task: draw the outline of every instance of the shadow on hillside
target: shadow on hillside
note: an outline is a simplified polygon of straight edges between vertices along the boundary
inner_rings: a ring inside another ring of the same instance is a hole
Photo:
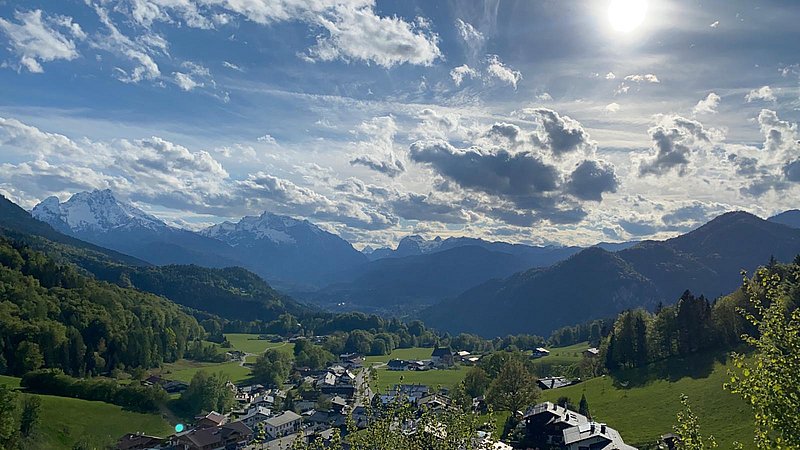
[[[619,388],[627,388],[640,387],[657,380],[666,380],[672,382],[688,377],[693,379],[706,378],[713,372],[715,363],[725,364],[729,356],[727,352],[707,352],[709,353],[691,355],[687,357],[674,357],[650,364],[645,367],[618,371],[612,374],[615,386]]]

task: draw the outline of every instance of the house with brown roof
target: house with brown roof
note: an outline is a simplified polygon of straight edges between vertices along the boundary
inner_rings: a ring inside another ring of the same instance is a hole
[[[115,448],[118,450],[142,450],[156,448],[160,447],[164,440],[164,438],[146,435],[142,433],[130,433],[125,435],[117,441]]]
[[[253,431],[241,421],[237,421],[217,427],[212,427],[200,429],[196,429],[178,436],[173,439],[173,448],[183,450],[214,450],[232,448],[239,448],[248,444],[253,438]]]

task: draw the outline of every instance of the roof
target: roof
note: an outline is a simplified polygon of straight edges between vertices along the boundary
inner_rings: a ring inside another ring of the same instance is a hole
[[[534,350],[539,353],[544,353],[548,354],[551,352],[545,348],[541,347],[538,347]]]
[[[594,355],[598,355],[600,352],[598,348],[593,347],[585,350],[585,351]]]
[[[127,434],[118,440],[116,447],[119,450],[125,450],[155,443],[159,443],[164,440],[158,437],[141,434],[135,433],[137,434]]]
[[[452,354],[450,349],[445,347],[438,347],[433,350],[433,351],[431,356],[434,357],[451,356]]]
[[[257,415],[269,416],[271,413],[271,409],[260,406],[256,406],[258,407],[251,408],[244,417],[240,418],[242,419],[246,419]]]
[[[545,389],[554,389],[566,386],[573,384],[571,380],[569,380],[564,377],[546,377],[538,379],[538,384]]]
[[[605,446],[596,446],[596,444],[592,447],[601,450],[637,450],[636,448],[625,444],[618,432],[605,424],[593,422],[589,422],[568,428],[563,431],[564,443],[568,445],[581,442],[590,439],[596,438],[607,442]]]
[[[208,420],[217,424],[222,424],[225,420],[225,416],[215,411],[210,412],[204,416],[197,416],[196,419],[199,420]]]
[[[264,422],[273,427],[279,427],[287,424],[293,421],[302,419],[302,417],[292,411],[285,411],[280,415],[269,419]]]
[[[550,419],[548,423],[553,424],[560,424],[572,427],[590,422],[588,418],[578,413],[569,410],[561,406],[548,402],[543,402],[532,407],[527,410],[523,417],[524,419],[528,419],[532,417],[546,414]]]

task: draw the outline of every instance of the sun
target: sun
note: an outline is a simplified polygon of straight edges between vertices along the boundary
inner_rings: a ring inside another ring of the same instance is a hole
[[[647,0],[611,0],[608,10],[608,17],[611,25],[614,30],[625,33],[633,31],[644,22],[647,11]]]

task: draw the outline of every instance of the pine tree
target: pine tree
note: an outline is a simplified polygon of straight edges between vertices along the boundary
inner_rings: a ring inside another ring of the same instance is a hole
[[[579,408],[578,412],[582,415],[586,416],[587,418],[591,419],[591,414],[589,408],[588,402],[585,396],[585,394],[582,394],[579,404]]]

